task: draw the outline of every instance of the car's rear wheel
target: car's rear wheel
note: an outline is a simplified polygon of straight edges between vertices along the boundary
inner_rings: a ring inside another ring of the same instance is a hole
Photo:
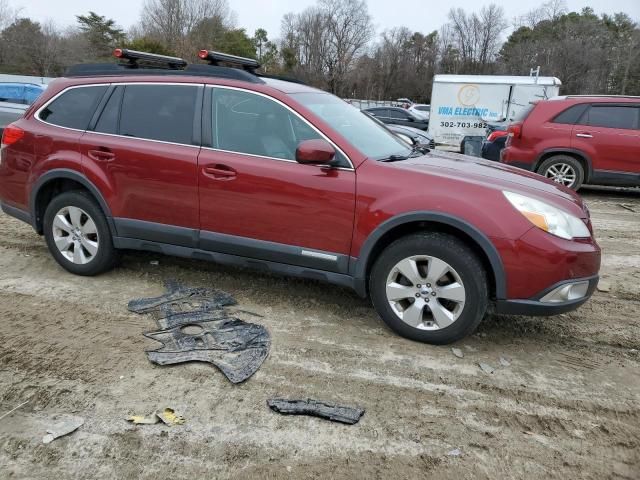
[[[45,212],[43,226],[46,243],[52,255],[61,266],[70,272],[78,275],[93,276],[108,270],[115,264],[117,257],[113,244],[111,234],[104,214],[99,206],[89,195],[79,191],[72,191],[60,194],[51,201]]]
[[[386,248],[377,259],[372,269],[370,279],[370,292],[374,306],[381,317],[390,328],[404,337],[423,342],[437,344],[451,343],[472,333],[485,315],[488,303],[488,289],[486,275],[481,261],[463,242],[448,234],[425,232],[401,238]]]
[[[537,172],[542,175],[556,182],[574,190],[578,190],[582,185],[584,181],[584,170],[581,163],[573,157],[566,155],[556,155],[547,159],[538,167]]]

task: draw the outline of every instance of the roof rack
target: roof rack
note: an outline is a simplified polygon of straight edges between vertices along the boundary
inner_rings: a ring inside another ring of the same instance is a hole
[[[157,68],[180,69],[184,69],[187,65],[187,61],[181,58],[150,53],[120,48],[116,48],[113,53],[115,57],[121,60],[126,60],[129,62],[120,62],[120,65],[130,68],[140,68],[139,62]]]
[[[201,59],[208,60],[210,64],[190,64],[182,58],[161,55],[120,48],[114,50],[113,55],[122,61],[114,63],[78,64],[69,67],[65,73],[65,77],[110,76],[141,75],[161,75],[194,76],[225,78],[259,84],[265,83],[264,78],[268,78],[303,84],[300,80],[284,77],[255,73],[256,69],[260,68],[260,64],[256,60],[207,50],[201,50],[198,55]]]
[[[209,61],[209,65],[216,66],[220,66],[229,65],[242,67],[246,71],[253,73],[261,67],[260,63],[253,59],[226,54],[219,52],[204,49],[199,51],[198,56],[200,59]]]

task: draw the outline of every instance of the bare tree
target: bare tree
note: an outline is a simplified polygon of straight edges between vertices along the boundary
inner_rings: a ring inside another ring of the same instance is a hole
[[[227,27],[231,27],[233,17],[227,0],[146,0],[143,6],[141,21],[142,30],[146,36],[159,40],[178,54],[190,56],[194,53],[190,51],[193,46],[188,40],[196,28],[200,27],[201,34],[203,21],[208,20],[213,24],[221,24]]]
[[[365,50],[373,36],[372,24],[365,0],[319,0],[317,6],[310,7],[299,14],[289,14],[283,18],[281,51],[286,55],[295,55],[296,72],[319,86],[324,86],[335,93],[343,93],[347,85],[347,76],[358,58]]]
[[[8,0],[0,0],[0,31],[2,31],[16,20],[21,9],[16,8],[12,8]]]
[[[325,12],[325,25],[327,37],[326,41],[328,45],[324,54],[324,62],[328,75],[329,89],[335,93],[340,93],[344,85],[347,72],[352,66],[357,55],[361,53],[373,36],[374,31],[371,18],[368,12],[367,3],[363,0],[320,0],[320,8]]]
[[[449,16],[448,32],[451,36],[451,45],[459,53],[463,68],[469,73],[491,73],[492,65],[501,45],[502,35],[507,26],[503,8],[492,3],[491,5],[482,7],[478,13],[467,14],[463,9],[450,9]]]

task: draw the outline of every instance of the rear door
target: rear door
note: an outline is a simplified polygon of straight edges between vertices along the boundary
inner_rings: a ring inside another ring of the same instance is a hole
[[[199,224],[197,180],[197,158],[200,147],[200,132],[203,86],[194,84],[114,84],[80,141],[84,173],[103,191],[111,207],[119,236],[130,237],[186,246],[195,246]]]
[[[580,124],[573,126],[572,147],[588,154],[592,161],[593,169],[597,171],[631,173],[640,173],[640,109],[636,104],[626,103],[609,104],[597,103],[592,105],[582,118]]]

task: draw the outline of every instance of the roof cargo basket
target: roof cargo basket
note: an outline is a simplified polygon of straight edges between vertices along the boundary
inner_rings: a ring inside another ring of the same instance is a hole
[[[130,68],[138,68],[142,67],[144,63],[144,67],[163,68],[179,70],[184,69],[187,65],[187,61],[181,58],[155,54],[120,48],[116,48],[113,53],[113,55],[121,60],[120,65]]]
[[[260,63],[253,59],[231,55],[209,50],[200,50],[198,55],[200,59],[208,61],[209,65],[218,66],[225,66],[227,65],[235,67],[241,67],[246,71],[254,74],[256,70],[260,68]]]

